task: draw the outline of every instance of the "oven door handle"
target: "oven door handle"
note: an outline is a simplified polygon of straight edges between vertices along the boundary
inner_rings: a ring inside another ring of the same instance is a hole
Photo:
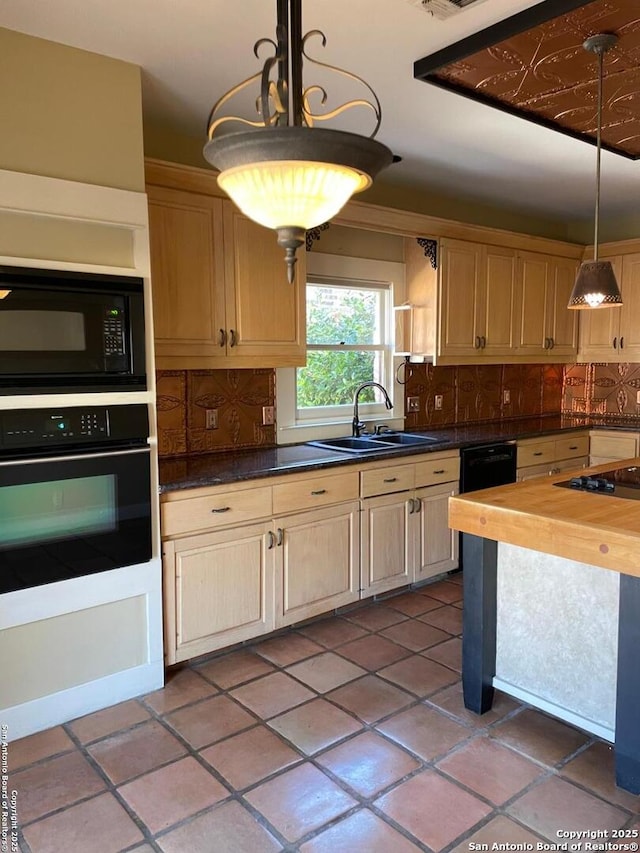
[[[96,452],[89,451],[82,454],[55,456],[41,456],[11,460],[0,461],[0,468],[9,466],[30,465],[45,463],[72,461],[84,461],[91,459],[139,454],[150,454],[150,446],[141,448],[137,448]]]

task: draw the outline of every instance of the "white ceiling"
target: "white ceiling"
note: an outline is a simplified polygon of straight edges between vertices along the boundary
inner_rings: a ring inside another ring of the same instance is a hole
[[[364,77],[377,92],[384,113],[378,138],[404,159],[381,176],[379,182],[407,185],[499,205],[522,212],[572,220],[589,219],[593,212],[595,156],[594,147],[413,79],[413,61],[537,3],[532,0],[482,0],[446,21],[439,21],[407,0],[304,0],[303,29],[321,28],[327,36],[327,48],[312,45],[316,57]],[[211,106],[222,93],[261,67],[253,55],[253,45],[260,37],[274,37],[276,0],[33,0],[1,0],[0,26],[20,31],[136,63],[143,68],[143,104],[146,119],[204,139],[204,127]],[[602,160],[602,215],[624,216],[636,213],[640,179],[640,164],[603,151]],[[332,107],[339,104],[342,84],[339,77],[326,82]],[[370,132],[365,116],[361,132]]]

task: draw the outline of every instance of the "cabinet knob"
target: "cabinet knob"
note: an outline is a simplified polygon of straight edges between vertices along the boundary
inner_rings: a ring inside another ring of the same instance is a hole
[[[234,329],[230,329],[229,333],[230,339],[230,347],[235,347],[237,344],[237,337],[236,333]]]
[[[226,342],[226,334],[225,330],[221,328],[219,331],[219,345],[220,347],[224,347]]]

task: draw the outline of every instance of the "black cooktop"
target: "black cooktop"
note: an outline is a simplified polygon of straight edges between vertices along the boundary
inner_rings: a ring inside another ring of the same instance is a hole
[[[620,468],[594,474],[578,476],[562,482],[554,483],[556,486],[605,495],[611,495],[621,498],[640,500],[640,466],[631,466],[633,467]]]

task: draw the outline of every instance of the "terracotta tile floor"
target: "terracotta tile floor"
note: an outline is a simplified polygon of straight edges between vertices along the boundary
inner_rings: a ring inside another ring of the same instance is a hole
[[[639,828],[640,799],[614,787],[610,746],[499,694],[490,713],[480,718],[464,709],[460,683],[462,576],[453,574],[445,580],[295,628],[267,639],[172,670],[165,688],[9,745],[10,789],[17,789],[21,853],[266,853],[281,851],[308,853],[468,853],[470,842],[534,844],[557,841],[556,830]]]

